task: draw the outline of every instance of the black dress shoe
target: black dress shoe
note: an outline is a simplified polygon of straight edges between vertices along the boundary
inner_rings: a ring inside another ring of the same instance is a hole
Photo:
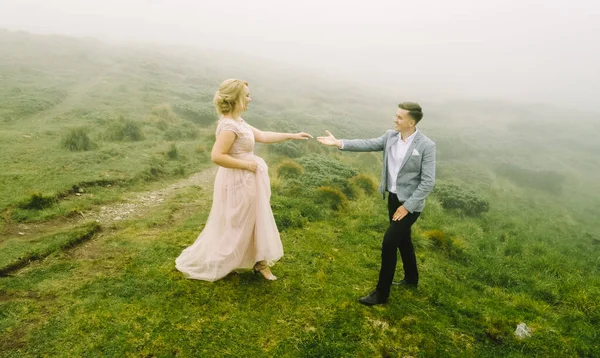
[[[360,298],[359,301],[362,304],[369,306],[380,304],[385,304],[387,301],[387,296],[384,297],[379,291],[376,290],[372,292],[367,296]]]
[[[416,283],[412,283],[408,282],[405,280],[400,280],[402,281],[398,281],[392,282],[392,285],[394,285],[409,288],[417,288],[417,284]]]

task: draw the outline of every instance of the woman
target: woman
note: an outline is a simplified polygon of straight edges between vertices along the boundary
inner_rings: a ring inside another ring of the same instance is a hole
[[[291,139],[305,140],[313,137],[305,132],[295,134],[287,133],[263,132],[249,125],[242,119],[241,114],[246,111],[251,100],[247,82],[234,79],[230,79],[223,82],[216,93],[213,102],[220,117],[216,131],[216,139],[211,154],[211,161],[220,166],[215,179],[212,208],[205,227],[192,246],[186,248],[176,260],[176,267],[188,278],[210,281],[218,280],[235,270],[253,269],[267,280],[277,280],[269,268],[283,256],[283,248],[270,205],[270,184],[267,166],[263,159],[253,154],[254,142],[275,143]]]

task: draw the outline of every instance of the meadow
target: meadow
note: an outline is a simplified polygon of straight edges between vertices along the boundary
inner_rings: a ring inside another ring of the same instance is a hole
[[[376,192],[382,158],[381,153],[346,153],[322,146],[316,140],[256,146],[270,166],[273,209],[286,254],[272,270],[281,279],[270,283],[251,273],[232,274],[215,283],[183,279],[173,261],[200,233],[210,211],[213,165],[209,160],[217,119],[210,101],[220,81],[235,76],[249,81],[253,100],[244,120],[261,129],[279,131],[304,131],[321,136],[327,128],[339,138],[377,137],[390,127],[398,101],[411,100],[409,92],[381,94],[353,82],[326,81],[317,73],[305,73],[279,65],[179,48],[121,47],[93,40],[0,31],[0,254],[0,357],[58,356],[345,357],[591,357],[600,356],[600,228],[597,205],[600,198],[599,115],[557,106],[487,101],[421,102],[426,114],[419,128],[437,143],[437,180],[435,189],[413,231],[421,280],[418,290],[393,288],[388,305],[367,308],[356,301],[374,288],[379,270],[381,240],[386,227],[386,204]],[[99,221],[100,214],[134,199],[139,214]],[[513,333],[520,322],[531,328],[531,337],[520,339]],[[138,198],[159,192],[165,194],[151,204]],[[202,175],[202,181],[188,181],[195,175]]]

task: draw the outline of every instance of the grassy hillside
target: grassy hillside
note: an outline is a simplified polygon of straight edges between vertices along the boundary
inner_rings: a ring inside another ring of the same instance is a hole
[[[375,137],[390,127],[397,101],[412,99],[408,90],[397,93],[369,93],[358,84],[333,82],[305,73],[228,54],[216,55],[175,48],[117,47],[90,40],[0,31],[0,213],[0,350],[0,356],[288,356],[301,357],[580,356],[599,356],[600,286],[598,203],[600,198],[597,115],[556,108],[493,102],[422,103],[427,114],[419,128],[437,142],[438,176],[436,188],[413,231],[422,280],[418,290],[393,289],[388,306],[365,308],[355,301],[374,287],[378,273],[381,238],[386,227],[385,203],[373,192],[381,166],[381,153],[347,153],[320,146],[316,141],[257,147],[270,165],[273,192],[272,205],[287,254],[272,270],[281,279],[271,283],[247,273],[229,276],[215,284],[184,279],[174,267],[174,260],[200,233],[211,207],[210,185],[177,186],[184,178],[212,167],[208,155],[214,139],[215,119],[210,101],[219,82],[228,77],[248,79],[254,102],[244,119],[261,129],[302,130],[321,135],[327,128],[340,138]],[[179,189],[141,216],[99,225],[93,218],[100,208],[120,204],[137,193],[145,193],[172,185]],[[521,321],[531,328],[533,336],[519,341],[512,333]]]

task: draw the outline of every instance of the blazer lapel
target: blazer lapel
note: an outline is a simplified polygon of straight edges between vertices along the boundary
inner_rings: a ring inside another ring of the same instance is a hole
[[[388,139],[386,143],[386,156],[388,152],[388,151],[392,145],[396,143],[398,140],[399,136],[398,132],[393,131],[396,134],[392,134]]]
[[[397,142],[398,138],[398,132],[394,131],[387,139],[385,144],[385,148],[384,152],[382,170],[382,176],[380,186],[380,192],[385,199],[385,191],[387,184],[388,168],[387,164],[389,152],[388,152],[393,144]]]
[[[400,167],[400,172],[412,154],[413,151],[417,145],[421,138],[421,134],[419,131],[415,136],[404,157]]]

